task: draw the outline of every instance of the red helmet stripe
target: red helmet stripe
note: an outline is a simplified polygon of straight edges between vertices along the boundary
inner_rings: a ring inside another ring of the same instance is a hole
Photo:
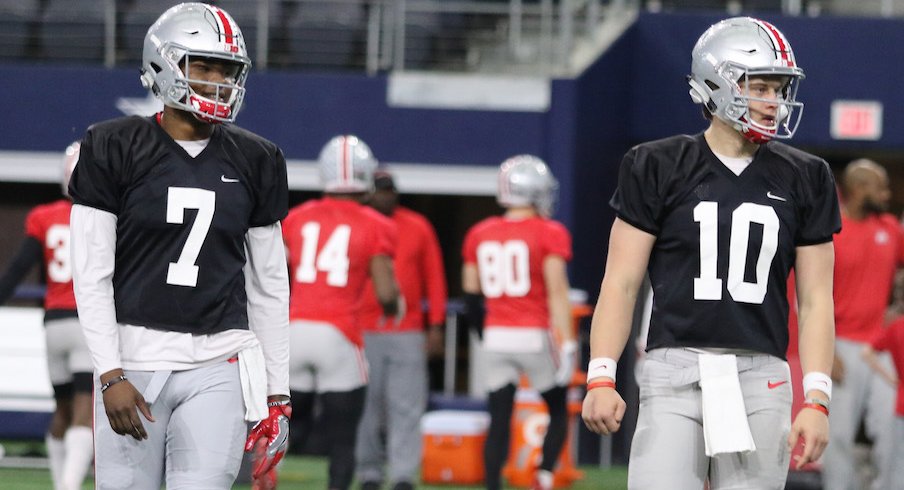
[[[346,185],[350,182],[351,168],[351,156],[349,150],[350,143],[347,136],[343,136],[342,139],[340,161],[339,160],[340,168],[340,174],[342,182]]]
[[[213,10],[220,22],[222,26],[225,39],[225,43],[230,45],[234,44],[234,31],[228,17],[223,10],[216,7],[212,7]]]
[[[777,48],[778,51],[782,58],[786,63],[788,67],[795,67],[795,62],[789,46],[780,31],[771,24],[760,20],[759,22],[766,30],[769,34]]]

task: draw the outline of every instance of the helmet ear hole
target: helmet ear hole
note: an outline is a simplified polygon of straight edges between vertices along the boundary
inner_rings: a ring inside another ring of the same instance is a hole
[[[144,88],[151,91],[156,96],[160,96],[160,88],[155,81],[158,75],[163,69],[157,64],[152,62],[147,65],[153,70],[153,74],[145,68],[141,70],[140,80]]]
[[[689,92],[693,102],[699,104],[707,104],[711,101],[709,95],[706,91],[697,81],[690,77],[689,76],[688,83],[691,88],[690,92]]]

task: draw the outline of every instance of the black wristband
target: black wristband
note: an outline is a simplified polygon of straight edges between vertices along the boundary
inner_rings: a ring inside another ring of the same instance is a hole
[[[285,400],[271,401],[267,402],[267,406],[270,407],[282,406],[291,405],[291,403],[289,399]]]
[[[101,392],[103,393],[112,386],[120,382],[125,381],[128,379],[125,375],[121,375],[108,381],[101,386]]]

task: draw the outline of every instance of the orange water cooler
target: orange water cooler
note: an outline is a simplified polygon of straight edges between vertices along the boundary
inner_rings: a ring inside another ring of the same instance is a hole
[[[509,458],[503,470],[503,474],[510,485],[517,487],[529,487],[533,482],[536,470],[542,459],[542,446],[549,420],[548,412],[545,404],[539,393],[530,389],[519,389],[516,395],[515,405],[513,409]],[[574,426],[576,416],[580,414],[583,393],[580,389],[569,388],[568,408],[569,420],[567,437],[553,471],[555,488],[568,488],[575,481],[583,478],[583,473],[576,469],[573,456]]]
[[[485,411],[439,410],[425,413],[421,420],[421,431],[423,439],[422,481],[426,484],[458,484],[465,485],[480,484],[484,479],[485,473],[483,461],[484,446],[490,417]]]

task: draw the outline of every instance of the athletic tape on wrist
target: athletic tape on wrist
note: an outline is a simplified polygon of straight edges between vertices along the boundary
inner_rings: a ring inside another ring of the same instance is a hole
[[[608,358],[600,357],[591,359],[588,365],[587,378],[588,383],[592,379],[602,377],[607,377],[615,381],[616,377],[617,363],[614,359]]]
[[[820,372],[808,372],[803,378],[803,393],[805,397],[812,390],[823,392],[829,400],[831,400],[832,392],[832,381],[830,377],[824,373]]]

